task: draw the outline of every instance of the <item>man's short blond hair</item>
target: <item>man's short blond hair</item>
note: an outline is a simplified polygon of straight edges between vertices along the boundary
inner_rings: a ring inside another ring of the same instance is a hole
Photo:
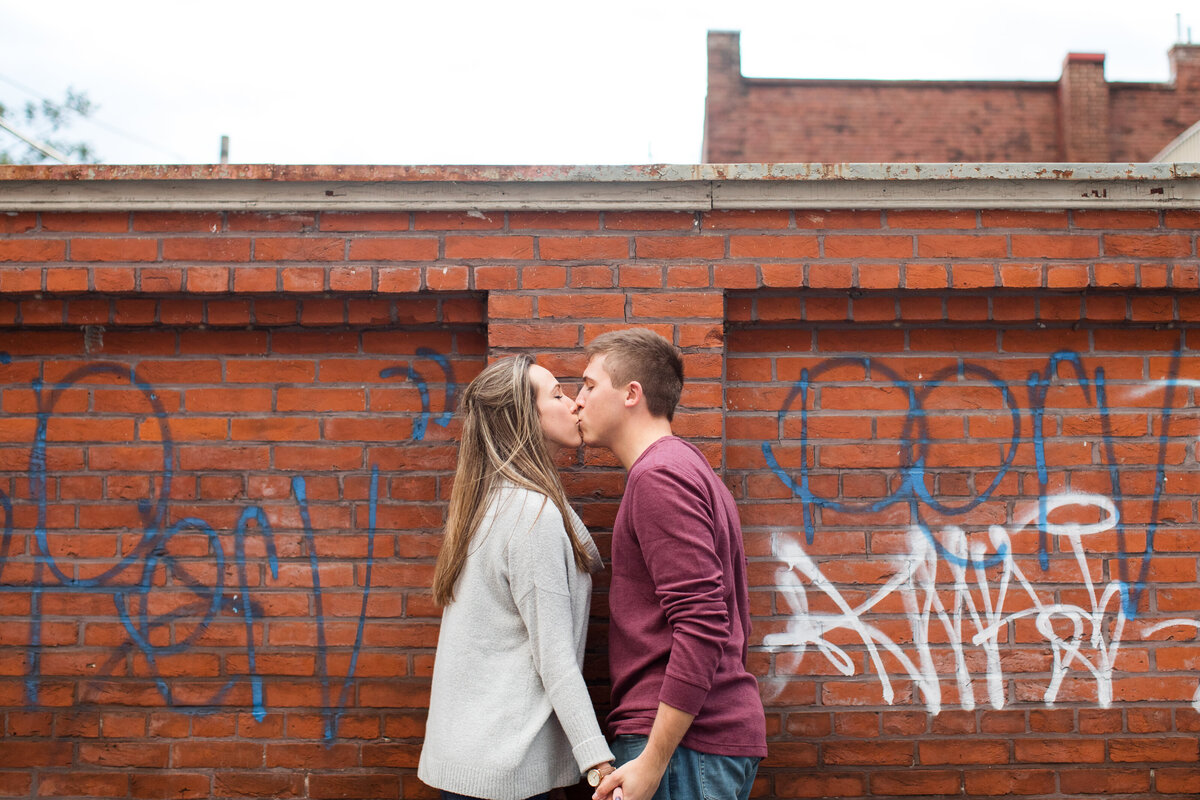
[[[684,376],[681,351],[662,336],[646,328],[633,328],[601,334],[586,347],[588,361],[599,355],[605,356],[604,368],[615,388],[622,388],[635,380],[641,385],[651,415],[672,421],[682,390]]]

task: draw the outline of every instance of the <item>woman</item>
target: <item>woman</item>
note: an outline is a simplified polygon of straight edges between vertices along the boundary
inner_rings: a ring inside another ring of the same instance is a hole
[[[599,728],[581,672],[590,599],[591,575],[602,563],[588,531],[569,506],[553,458],[560,449],[581,446],[575,406],[550,372],[523,355],[492,363],[473,380],[462,396],[463,430],[445,534],[434,577],[434,598],[444,609],[433,675],[429,717],[417,775],[428,785],[442,790],[442,797],[511,800],[545,797],[553,788],[576,784],[582,774],[595,781],[612,770],[612,755]]]

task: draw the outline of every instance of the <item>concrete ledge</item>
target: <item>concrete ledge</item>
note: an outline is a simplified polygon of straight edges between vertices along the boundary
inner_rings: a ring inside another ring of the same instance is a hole
[[[576,210],[583,209],[667,210],[838,208],[1200,208],[1200,163],[1132,164],[1046,164],[724,164],[613,166],[304,166],[270,165],[149,166],[0,166],[0,211],[201,210],[447,210],[480,209]]]

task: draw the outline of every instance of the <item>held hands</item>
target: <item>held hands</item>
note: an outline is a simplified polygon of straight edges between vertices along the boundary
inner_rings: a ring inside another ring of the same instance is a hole
[[[605,776],[593,794],[593,800],[646,800],[650,800],[656,792],[665,770],[651,764],[645,753]]]

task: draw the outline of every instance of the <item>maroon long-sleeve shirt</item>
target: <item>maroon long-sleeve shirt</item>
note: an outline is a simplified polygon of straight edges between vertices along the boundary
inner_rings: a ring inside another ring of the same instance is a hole
[[[736,506],[731,495],[696,447],[672,435],[653,443],[632,465],[613,532],[609,647],[610,671],[613,684],[613,708],[607,720],[611,734],[649,734],[660,701],[696,716],[681,744],[702,753],[766,757],[765,720],[756,680],[745,668],[750,627],[746,561]]]

